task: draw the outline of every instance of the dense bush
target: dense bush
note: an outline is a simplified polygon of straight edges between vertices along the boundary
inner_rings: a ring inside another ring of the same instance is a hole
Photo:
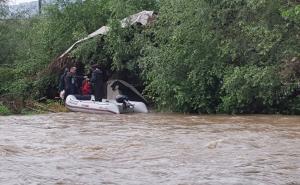
[[[147,52],[141,63],[147,83],[147,92],[156,102],[160,108],[169,110],[189,112],[200,112],[205,113],[216,112],[239,113],[256,113],[260,112],[269,113],[285,111],[291,106],[283,106],[282,102],[291,102],[291,94],[295,89],[283,84],[278,72],[283,61],[287,58],[299,55],[299,23],[295,17],[298,5],[277,0],[268,0],[264,1],[252,0],[248,1],[242,0],[232,1],[228,0],[212,1],[199,1],[193,0],[188,2],[180,0],[168,1],[161,1],[159,13],[159,20],[153,29],[156,38],[154,44],[150,46],[145,46]]]
[[[227,73],[224,78],[224,83],[222,87],[223,94],[222,99],[221,110],[226,112],[241,113],[261,113],[271,111],[277,105],[281,103],[281,99],[283,95],[281,89],[281,85],[279,77],[277,72],[274,67],[266,67],[246,66],[244,67],[237,67]]]
[[[6,115],[7,115],[11,114],[10,110],[4,105],[0,102],[0,116],[3,115],[1,116]]]
[[[116,21],[129,15],[140,11],[144,9],[154,9],[156,4],[155,0],[146,1],[136,0],[125,1],[107,0],[88,0],[83,2],[77,2],[59,1],[55,4],[47,6],[43,11],[42,15],[27,19],[19,19],[14,21],[4,20],[3,27],[7,30],[1,29],[1,37],[5,38],[1,40],[1,45],[5,46],[0,52],[0,63],[8,63],[13,72],[14,79],[10,83],[8,87],[2,84],[0,89],[5,89],[9,91],[5,93],[17,92],[26,97],[30,97],[37,98],[45,95],[47,90],[57,86],[57,78],[51,74],[48,78],[49,73],[46,72],[48,64],[61,54],[71,45],[76,41],[86,36],[100,27]],[[123,33],[121,30],[118,32],[114,32],[103,41],[101,37],[83,44],[73,54],[77,59],[85,64],[96,63],[103,63],[109,67],[113,66],[115,70],[123,70],[124,68],[120,68],[120,64],[128,59],[128,57],[135,55],[137,51],[127,48],[127,43],[123,42],[121,46],[119,42],[120,39],[124,39],[130,32]],[[119,53],[125,51],[129,52],[133,51],[133,54]],[[112,40],[118,36],[119,40]],[[116,24],[115,30],[119,29]]]

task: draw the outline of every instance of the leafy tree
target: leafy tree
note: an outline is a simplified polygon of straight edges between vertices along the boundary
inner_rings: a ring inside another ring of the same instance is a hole
[[[282,80],[276,73],[281,67],[284,60],[299,55],[299,22],[297,22],[297,14],[298,4],[277,0],[267,0],[263,1],[257,0],[238,0],[234,1],[228,0],[209,0],[193,1],[173,0],[173,1],[160,1],[159,20],[153,30],[156,39],[152,46],[145,46],[147,52],[141,63],[147,83],[147,92],[156,102],[160,108],[175,111],[211,113],[209,112],[224,111],[231,113],[254,112],[280,110],[279,104],[290,99],[289,93],[278,94],[274,89],[291,88],[282,84]]]
[[[23,33],[25,43],[21,46],[26,49],[18,49],[15,61],[17,66],[15,72],[17,78],[11,86],[13,91],[18,91],[25,92],[25,96],[39,97],[45,95],[49,89],[55,88],[57,81],[57,74],[50,74],[43,72],[47,69],[47,65],[66,50],[71,45],[76,41],[86,36],[100,27],[116,21],[120,17],[124,18],[131,14],[135,13],[141,10],[149,8],[153,5],[155,1],[149,1],[131,0],[125,1],[103,0],[98,1],[94,0],[88,0],[83,2],[79,1],[75,2],[59,1],[54,5],[50,5],[43,10],[43,14],[35,18],[31,18],[28,22],[30,29]],[[108,45],[104,51],[101,50],[103,45],[100,39],[94,39],[82,45],[72,53],[80,61],[86,64],[93,62],[99,63],[107,61],[105,65],[111,66],[112,57],[107,57],[115,54],[115,48],[117,42],[109,39],[104,43]],[[129,7],[124,11],[117,11],[119,7]],[[121,37],[126,37],[122,31],[119,31]],[[139,51],[129,50],[137,53]],[[120,12],[117,16],[116,12]],[[37,74],[34,76],[31,74]]]
[[[0,18],[6,17],[8,13],[8,8],[6,3],[8,2],[5,0],[0,0]]]
[[[222,98],[222,104],[221,106],[224,112],[233,113],[264,113],[271,112],[275,109],[274,105],[280,105],[283,96],[283,92],[281,89],[281,84],[279,76],[277,74],[276,68],[272,67],[258,67],[251,65],[252,66],[237,67],[227,73],[224,78],[224,83],[221,89],[224,91],[224,95]]]

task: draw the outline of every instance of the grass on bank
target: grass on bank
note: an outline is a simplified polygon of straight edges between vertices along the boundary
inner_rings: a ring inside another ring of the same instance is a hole
[[[18,110],[12,110],[7,106],[0,102],[0,116],[5,116],[13,114],[27,115],[40,114],[46,113],[50,113],[67,112],[67,110],[66,108],[61,102],[52,100],[46,100],[45,102],[41,103],[36,101],[30,100],[26,101],[22,107],[18,107]]]
[[[0,102],[0,116],[6,115],[10,115],[11,113],[11,112],[8,107],[7,108],[4,104],[3,106],[3,103]]]

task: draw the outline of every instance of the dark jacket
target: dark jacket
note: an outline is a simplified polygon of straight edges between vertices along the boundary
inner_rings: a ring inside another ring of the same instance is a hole
[[[60,76],[58,89],[59,91],[60,92],[64,90],[65,88],[65,78],[68,72],[66,69],[63,74]]]
[[[97,101],[101,101],[104,96],[104,89],[103,72],[98,68],[94,70],[92,74],[91,80],[94,96],[95,94],[95,100]]]
[[[65,78],[65,97],[68,97],[66,96],[72,94],[72,95],[76,94],[80,94],[80,85],[79,87],[78,82],[76,78],[75,74],[73,74],[69,72],[68,73]]]

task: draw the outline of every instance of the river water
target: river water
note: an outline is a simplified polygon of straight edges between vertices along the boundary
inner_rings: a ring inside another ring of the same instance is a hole
[[[112,184],[131,184],[135,185],[146,184],[202,185],[237,184],[257,185],[264,184],[300,185],[300,117],[276,116],[201,116],[166,114],[99,115],[95,115],[76,113],[60,113],[44,115],[0,117],[0,184],[6,185],[23,184],[84,185]]]

